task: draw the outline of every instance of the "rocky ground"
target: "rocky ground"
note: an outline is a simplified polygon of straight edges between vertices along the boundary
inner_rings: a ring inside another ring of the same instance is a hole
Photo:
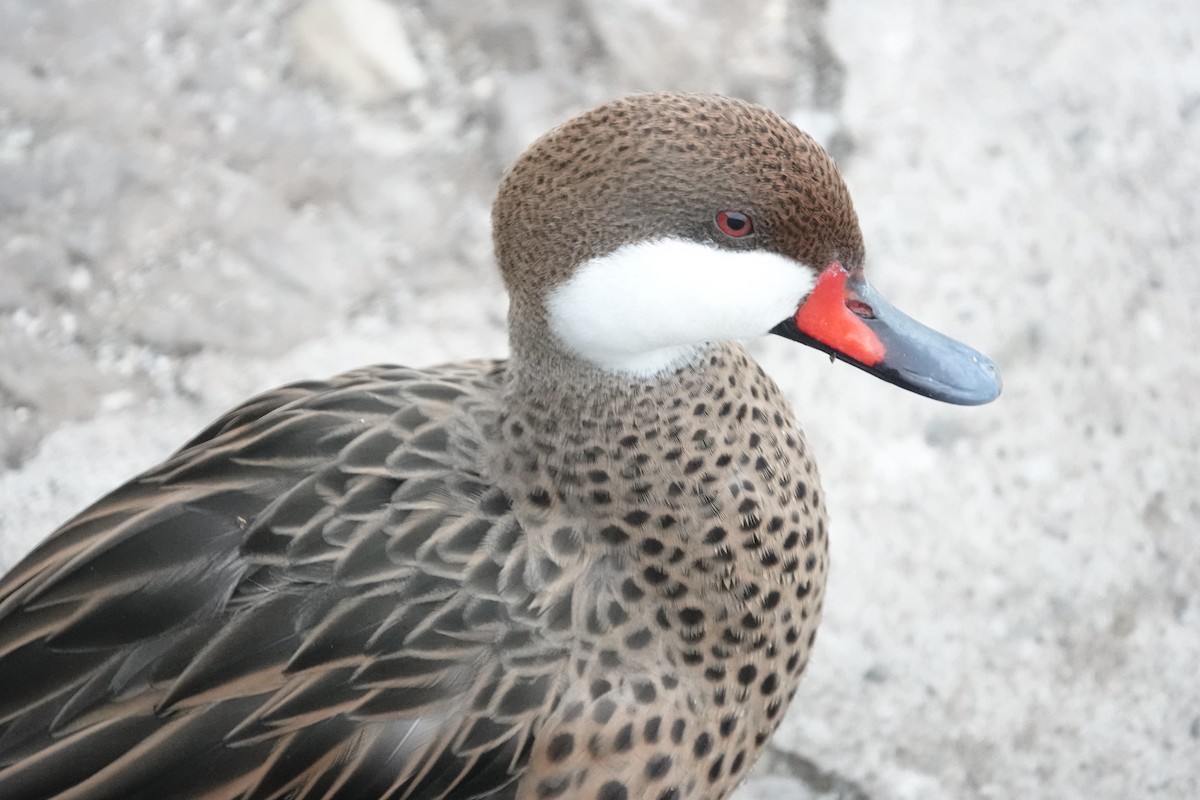
[[[846,0],[736,4],[713,0],[433,3],[414,0],[161,0],[134,2],[0,0],[0,563],[9,564],[82,505],[164,455],[224,408],[264,387],[378,361],[421,363],[504,352],[504,298],[490,261],[487,205],[503,168],[533,136],[572,112],[633,89],[684,88],[737,94],[776,107],[823,140],[844,165],[867,235],[873,281],[903,307],[990,353],[1005,370],[1005,395],[992,407],[939,407],[779,341],[757,346],[764,364],[792,395],[820,458],[834,523],[828,613],[808,676],[772,749],[739,798],[1192,798],[1200,796],[1200,430],[1200,332],[1193,309],[1200,297],[1200,6],[1187,0],[980,4]]]

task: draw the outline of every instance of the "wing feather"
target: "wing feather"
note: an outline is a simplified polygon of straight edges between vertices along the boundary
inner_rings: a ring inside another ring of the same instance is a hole
[[[0,797],[139,798],[507,798],[529,748],[531,722],[552,703],[554,652],[540,653],[543,674],[506,669],[509,649],[530,664],[534,638],[522,633],[531,600],[522,580],[521,534],[504,493],[489,485],[479,461],[484,428],[503,377],[500,364],[484,363],[426,371],[380,366],[266,392],[221,417],[160,466],[121,487],[60,528],[0,582],[0,771]]]

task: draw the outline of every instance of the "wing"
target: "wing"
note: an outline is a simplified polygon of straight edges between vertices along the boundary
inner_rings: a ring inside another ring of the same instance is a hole
[[[130,482],[65,524],[0,582],[0,796],[7,798],[243,798],[509,798],[539,722],[550,711],[564,654],[541,643],[523,575],[522,532],[502,491],[486,483],[479,450],[504,367],[482,363],[427,371],[375,368],[349,373],[326,384],[299,384],[262,395],[220,419],[165,463]]]

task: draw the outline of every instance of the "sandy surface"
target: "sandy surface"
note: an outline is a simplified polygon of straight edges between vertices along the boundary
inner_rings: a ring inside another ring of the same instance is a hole
[[[956,4],[840,0],[824,3],[588,0],[556,5],[494,0],[452,14],[453,4],[357,0],[98,3],[0,0],[0,562],[7,565],[83,505],[160,458],[223,409],[263,387],[379,361],[421,363],[504,352],[504,300],[490,261],[486,209],[502,168],[534,135],[573,111],[637,88],[688,88],[739,94],[775,106],[826,141],[844,165],[866,232],[874,282],[901,307],[989,352],[1006,371],[1000,402],[978,410],[940,407],[780,341],[758,345],[763,362],[792,396],[819,456],[833,518],[833,581],[814,661],[775,746],[741,798],[1192,798],[1200,796],[1200,432],[1200,330],[1192,310],[1200,297],[1200,7],[1191,1]]]

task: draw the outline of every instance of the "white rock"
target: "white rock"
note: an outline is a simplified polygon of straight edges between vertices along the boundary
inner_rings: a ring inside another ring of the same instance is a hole
[[[428,79],[423,67],[410,42],[403,17],[396,7],[381,0],[311,0],[294,17],[294,29],[301,52],[312,65],[339,84],[356,99],[366,102],[377,101],[419,90],[425,86]]]

